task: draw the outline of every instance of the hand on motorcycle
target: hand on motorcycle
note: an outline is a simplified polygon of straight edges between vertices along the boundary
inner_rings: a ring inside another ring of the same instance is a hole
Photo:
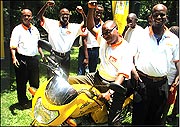
[[[112,95],[114,91],[110,89],[106,92],[105,93],[101,93],[98,97],[98,99],[103,99],[107,101],[109,101],[111,97],[111,95]]]

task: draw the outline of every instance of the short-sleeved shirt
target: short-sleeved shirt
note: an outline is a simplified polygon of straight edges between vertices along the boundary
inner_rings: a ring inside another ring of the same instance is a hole
[[[126,79],[129,79],[130,77],[131,71],[133,66],[133,60],[132,55],[128,52],[130,51],[130,47],[127,41],[123,39],[122,40],[121,42],[117,42],[117,43],[112,45],[108,45],[106,41],[102,38],[98,37],[98,41],[101,41],[100,44],[99,56],[101,60],[100,66],[98,70],[99,70],[99,72],[100,76],[109,81],[115,81],[116,77],[120,74],[123,74]]]
[[[38,30],[35,26],[31,25],[30,30],[28,30],[28,28],[22,24],[20,24],[14,28],[11,35],[10,44],[10,48],[17,48],[17,52],[20,54],[27,56],[33,56],[37,55],[38,51],[38,41],[40,38],[40,34]]]
[[[136,63],[137,69],[150,76],[159,77],[166,76],[170,70],[171,66],[171,62],[175,60],[179,60],[179,41],[178,37],[170,32],[167,28],[168,27],[164,27],[165,31],[160,41],[159,40],[159,44],[157,44],[157,40],[152,30],[152,29],[151,25],[150,27],[146,28],[143,33],[140,33],[142,37],[142,41],[138,42],[137,45],[136,50],[138,53],[138,55]]]
[[[75,39],[80,35],[81,35],[83,31],[82,30],[82,24],[73,23],[69,23],[67,27],[63,28],[58,20],[51,19],[43,17],[43,22],[41,22],[42,27],[46,30],[48,34],[48,38],[50,43],[52,46],[53,50],[57,51],[58,52],[64,53],[70,51],[70,49],[71,49]]]
[[[87,43],[87,48],[99,47],[99,43],[97,41],[96,37],[89,31],[88,30]]]
[[[97,42],[97,38],[89,31],[88,30],[87,43],[87,48],[99,47],[99,43]],[[96,24],[93,29],[96,31],[98,32],[96,33],[101,33],[98,31],[102,31],[102,26],[104,23],[101,19],[100,21],[97,26]]]
[[[127,42],[132,43],[136,42],[140,39],[138,38],[141,38],[141,34],[138,33],[142,33],[140,32],[144,29],[140,26],[138,25],[137,24],[133,30],[130,26],[130,29],[129,27],[125,34],[124,38]]]

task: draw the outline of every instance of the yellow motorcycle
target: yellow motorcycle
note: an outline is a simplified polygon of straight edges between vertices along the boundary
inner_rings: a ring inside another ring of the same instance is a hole
[[[77,84],[71,85],[67,82],[67,78],[65,74],[59,65],[52,59],[48,56],[44,56],[46,57],[46,61],[45,65],[51,69],[54,75],[53,77],[46,81],[42,84],[40,86],[37,90],[32,89],[34,88],[29,88],[29,90],[34,97],[33,96],[32,103],[32,110],[31,115],[34,120],[33,121],[31,125],[34,126],[73,126],[84,125],[91,124],[86,122],[84,124],[83,121],[83,117],[87,117],[88,119],[90,118],[92,123],[95,124],[106,124],[108,119],[106,106],[103,100],[99,100],[98,97],[101,94],[99,90],[92,86],[85,84]],[[122,115],[122,119],[124,119],[127,113],[128,112],[126,107],[127,107],[129,103],[133,100],[133,95],[132,95],[126,99],[123,106]],[[43,49],[44,49],[52,53],[53,55],[52,47],[45,41],[40,39],[39,44]]]

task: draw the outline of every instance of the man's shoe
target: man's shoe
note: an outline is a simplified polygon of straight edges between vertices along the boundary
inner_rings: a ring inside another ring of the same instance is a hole
[[[25,103],[19,103],[19,104],[22,110],[23,109],[28,109],[32,107],[32,105],[31,101],[29,101]]]

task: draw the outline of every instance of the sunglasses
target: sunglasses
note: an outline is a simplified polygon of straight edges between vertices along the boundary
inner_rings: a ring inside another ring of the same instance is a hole
[[[100,36],[110,35],[111,33],[117,26],[114,26],[112,29],[107,31],[101,34],[103,35]]]
[[[155,13],[152,15],[154,18],[157,18],[159,15],[161,18],[166,16],[166,14],[162,13]]]

